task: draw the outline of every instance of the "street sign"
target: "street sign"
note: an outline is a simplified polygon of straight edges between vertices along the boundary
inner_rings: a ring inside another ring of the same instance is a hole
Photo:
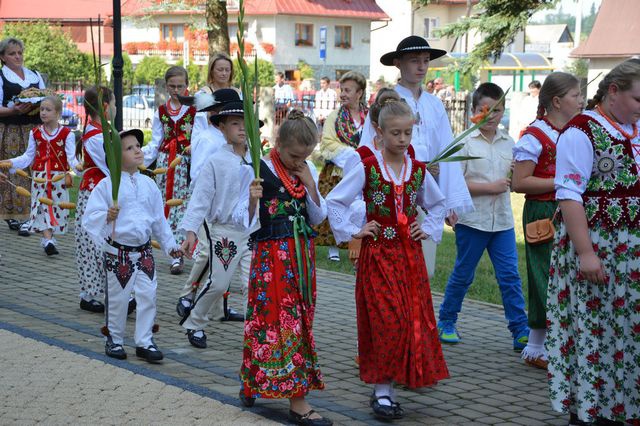
[[[326,60],[327,35],[327,26],[321,26],[320,29],[320,40],[319,45],[320,49],[319,51],[320,59],[322,60]]]

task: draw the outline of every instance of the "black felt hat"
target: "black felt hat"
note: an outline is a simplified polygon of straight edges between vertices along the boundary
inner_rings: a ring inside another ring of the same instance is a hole
[[[389,52],[381,56],[380,61],[383,65],[390,66],[394,65],[393,61],[397,58],[400,58],[403,54],[415,52],[429,52],[431,61],[447,54],[446,50],[431,48],[429,44],[424,38],[415,35],[404,38],[398,45],[395,51]]]
[[[211,123],[217,126],[223,117],[233,116],[244,117],[244,106],[242,101],[231,102],[225,103],[221,110],[216,114],[211,116],[209,119]],[[259,126],[262,127],[265,123],[261,120],[259,120]]]
[[[126,130],[119,133],[121,140],[126,136],[132,135],[133,136],[137,139],[140,144],[140,146],[143,146],[144,142],[144,133],[139,129],[129,129],[131,130]]]

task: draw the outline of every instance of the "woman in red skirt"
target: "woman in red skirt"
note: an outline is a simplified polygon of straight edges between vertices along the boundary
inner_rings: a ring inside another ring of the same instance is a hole
[[[312,329],[316,294],[315,258],[313,238],[315,234],[311,227],[323,221],[326,216],[326,205],[317,188],[318,175],[312,163],[306,160],[318,142],[316,125],[300,111],[294,110],[280,128],[276,146],[260,163],[260,179],[253,182],[234,214],[235,221],[250,229],[254,229],[259,218],[259,229],[251,234],[254,244],[249,282],[244,337],[243,361],[240,372],[242,386],[239,397],[245,406],[252,406],[257,398],[286,398],[290,400],[289,420],[299,425],[330,426],[332,421],[322,417],[311,408],[305,397],[310,390],[325,388],[319,368]],[[248,187],[254,171],[247,167],[243,182]]]
[[[389,420],[403,417],[404,411],[397,402],[393,389],[394,382],[414,389],[432,385],[448,376],[435,322],[428,277],[420,240],[429,238],[440,241],[445,216],[444,197],[423,163],[411,159],[407,152],[410,143],[414,119],[410,108],[405,102],[396,101],[387,103],[380,112],[378,133],[383,147],[354,167],[327,197],[330,224],[337,239],[344,241],[354,238],[363,240],[356,282],[356,296],[360,377],[365,382],[375,385],[370,404],[376,417]],[[366,202],[366,216],[358,224],[349,210],[351,203],[360,195]],[[418,205],[429,212],[421,225],[416,220]]]

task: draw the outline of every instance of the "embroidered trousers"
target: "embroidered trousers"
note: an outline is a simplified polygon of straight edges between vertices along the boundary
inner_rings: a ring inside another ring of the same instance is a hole
[[[229,225],[213,224],[208,231],[210,268],[208,278],[205,284],[201,286],[189,316],[182,326],[186,329],[202,330],[209,320],[209,312],[220,304],[236,271],[240,267],[241,285],[244,301],[243,305],[246,310],[249,273],[252,253],[249,243],[249,233]]]
[[[123,344],[126,325],[128,304],[131,293],[135,291],[135,297],[137,302],[134,340],[137,347],[147,347],[153,344],[152,331],[156,314],[156,296],[157,280],[154,261],[150,248],[145,254],[138,252],[123,252],[105,243],[105,260],[107,280],[107,290],[105,298],[106,322],[113,344]]]

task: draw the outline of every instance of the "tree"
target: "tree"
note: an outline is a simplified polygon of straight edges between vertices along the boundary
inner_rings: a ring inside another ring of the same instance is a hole
[[[49,81],[58,81],[91,80],[92,70],[88,57],[79,50],[68,34],[63,31],[61,27],[44,22],[37,22],[33,23],[5,23],[0,38],[13,37],[22,40],[25,46],[24,56],[25,60],[25,66],[46,75]]]
[[[165,60],[159,57],[149,56],[143,58],[141,62],[137,66],[134,73],[134,79],[137,84],[154,84],[156,79],[163,78],[166,71],[169,65],[165,61]]]
[[[474,13],[446,26],[438,32],[439,36],[450,37],[461,37],[470,32],[480,32],[484,38],[473,50],[463,64],[463,71],[479,68],[484,61],[493,56],[498,58],[507,45],[512,42],[517,33],[524,28],[532,15],[536,12],[554,6],[558,0],[480,0],[474,8]],[[434,0],[412,0],[418,5],[426,6]]]
[[[275,84],[274,76],[275,74],[275,70],[273,65],[270,61],[259,59],[257,59],[258,63],[258,82],[260,87],[269,87]],[[240,79],[242,75],[237,57],[233,59],[234,67],[234,74],[233,85],[236,87],[240,87]],[[248,81],[253,81],[254,69],[254,64],[251,59],[247,64],[249,71]]]
[[[297,68],[300,72],[300,75],[302,79],[309,79],[314,78],[315,74],[315,73],[312,67],[305,61],[301,59],[300,58],[297,64]]]
[[[123,52],[123,63],[124,61],[123,68],[123,83],[125,86],[129,85],[133,85],[134,79],[134,72],[132,62],[127,52]]]

